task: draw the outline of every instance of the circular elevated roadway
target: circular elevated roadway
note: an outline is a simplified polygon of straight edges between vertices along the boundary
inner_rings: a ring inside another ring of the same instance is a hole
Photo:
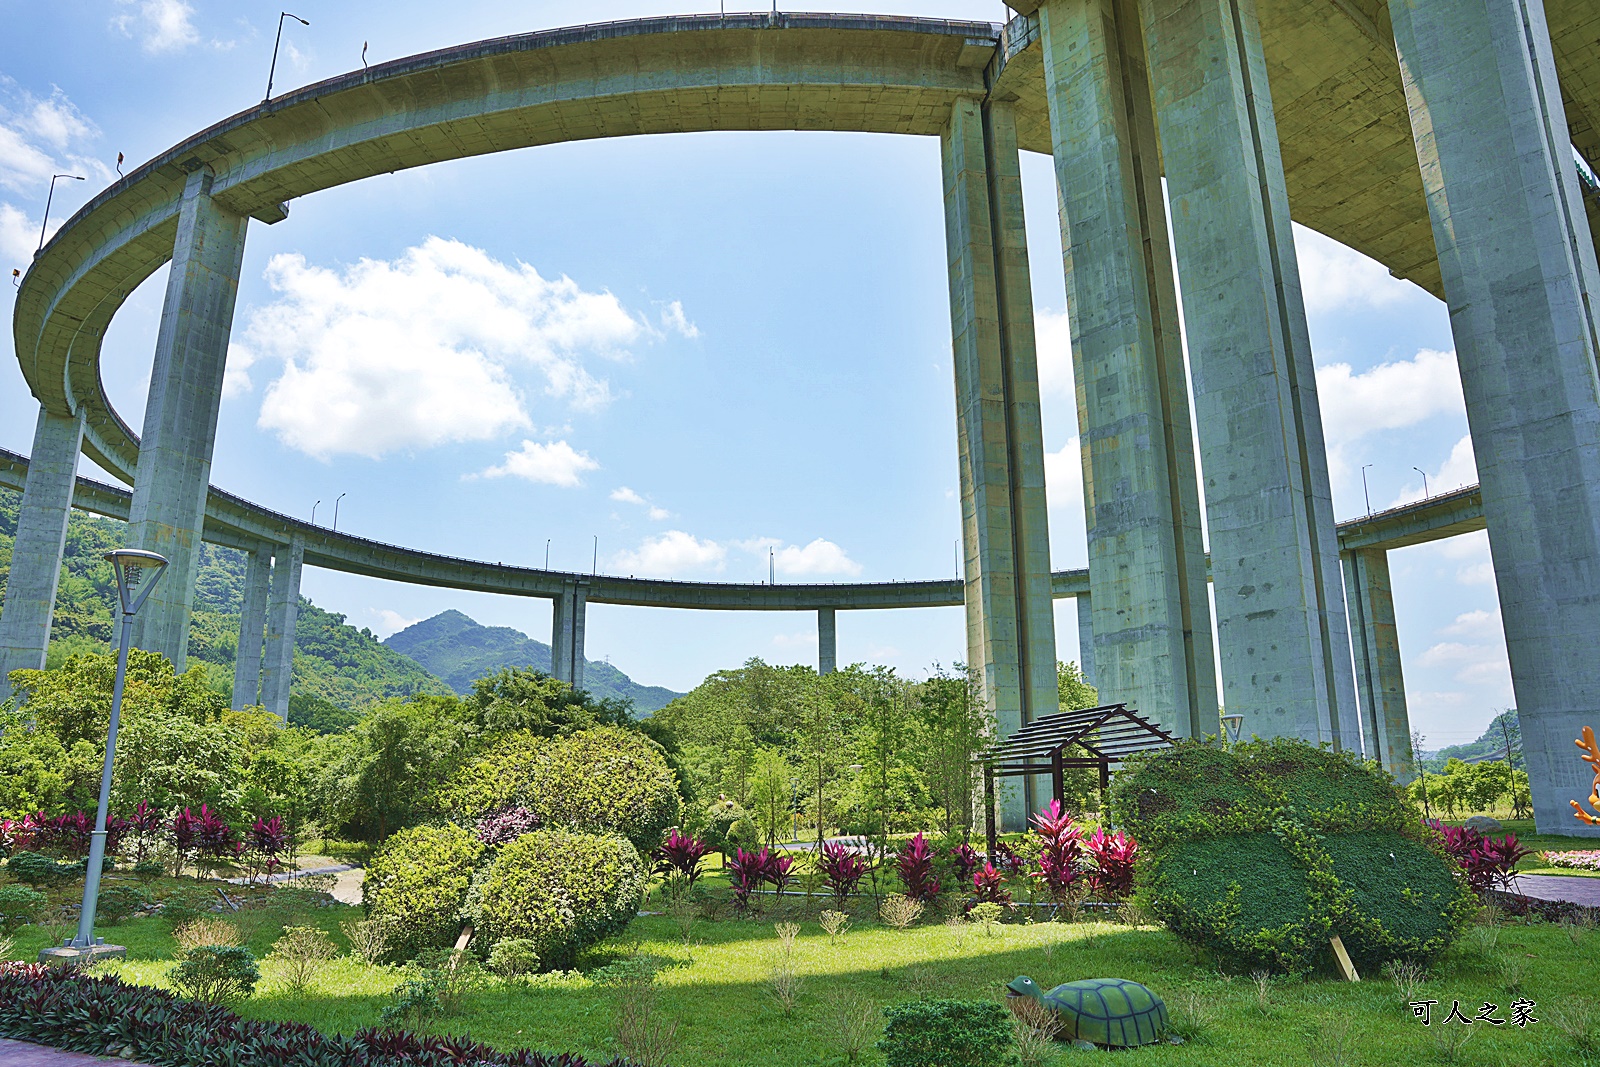
[[[17,294],[12,325],[17,357],[32,392],[51,411],[85,413],[84,452],[131,484],[140,442],[104,395],[99,348],[107,324],[133,289],[171,258],[180,198],[187,176],[201,166],[214,171],[213,196],[226,208],[268,223],[283,221],[294,198],[381,173],[485,153],[596,137],[711,130],[824,130],[939,136],[957,98],[991,95],[1014,101],[1023,149],[1050,152],[1035,19],[1017,18],[1010,25],[863,15],[772,14],[676,17],[582,26],[483,41],[389,62],[290,92],[224,120],[132,171],[79,210],[37,254]],[[1260,9],[1295,217],[1437,290],[1437,270],[1399,83],[1387,27],[1362,16],[1363,4],[1279,0]],[[459,560],[342,535],[290,518],[212,487],[207,506],[206,539],[241,546],[305,537],[312,565],[408,582],[538,596],[556,596],[572,575]],[[588,597],[594,602],[725,608],[895,607],[961,603],[959,581],[778,587],[666,582],[595,576]],[[1342,77],[1351,101],[1315,120]],[[1086,579],[1058,573],[1057,596],[1086,590]]]

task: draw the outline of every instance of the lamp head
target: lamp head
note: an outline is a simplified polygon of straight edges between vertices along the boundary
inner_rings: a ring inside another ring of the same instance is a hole
[[[155,553],[133,549],[117,549],[105,554],[105,558],[112,564],[115,574],[117,589],[123,614],[131,616],[136,614],[163,574],[168,564],[167,558]]]
[[[1244,718],[1243,714],[1237,713],[1225,714],[1220,716],[1221,721],[1226,730],[1230,743],[1237,743],[1240,737]]]

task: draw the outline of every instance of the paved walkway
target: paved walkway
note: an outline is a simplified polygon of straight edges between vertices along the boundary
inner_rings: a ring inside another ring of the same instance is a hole
[[[114,1064],[120,1067],[139,1067],[131,1062],[115,1058],[102,1058],[4,1038],[0,1038],[0,1064],[4,1067],[103,1067]]]
[[[1543,875],[1519,875],[1516,879],[1515,890],[1524,895],[1544,900],[1573,902],[1584,906],[1600,908],[1600,879],[1577,876]]]

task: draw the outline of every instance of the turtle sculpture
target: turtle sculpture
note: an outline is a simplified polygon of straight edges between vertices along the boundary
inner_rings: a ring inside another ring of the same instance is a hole
[[[1062,1025],[1061,1037],[1065,1040],[1075,1039],[1105,1046],[1124,1047],[1152,1044],[1161,1040],[1169,1021],[1166,1007],[1162,999],[1146,986],[1130,980],[1115,978],[1088,979],[1065,983],[1044,992],[1029,976],[1019,976],[1008,984],[1008,998],[1029,997],[1056,1014]]]

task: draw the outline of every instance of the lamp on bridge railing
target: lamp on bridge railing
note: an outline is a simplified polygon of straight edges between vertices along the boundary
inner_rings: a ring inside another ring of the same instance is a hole
[[[1424,484],[1424,499],[1427,499],[1429,495],[1427,477],[1426,472],[1421,469],[1414,466],[1413,469],[1417,471],[1422,476]]]
[[[1230,745],[1238,743],[1241,734],[1244,717],[1241,713],[1220,714],[1220,719],[1226,734],[1226,742]]]
[[[125,955],[125,950],[96,940],[93,930],[106,845],[109,799],[122,700],[134,618],[165,571],[169,561],[156,553],[131,549],[118,549],[104,554],[114,570],[121,613],[120,639],[97,810],[87,863],[84,893],[76,935],[59,948],[47,948],[40,953],[42,963],[56,959],[74,961],[110,955]]]

